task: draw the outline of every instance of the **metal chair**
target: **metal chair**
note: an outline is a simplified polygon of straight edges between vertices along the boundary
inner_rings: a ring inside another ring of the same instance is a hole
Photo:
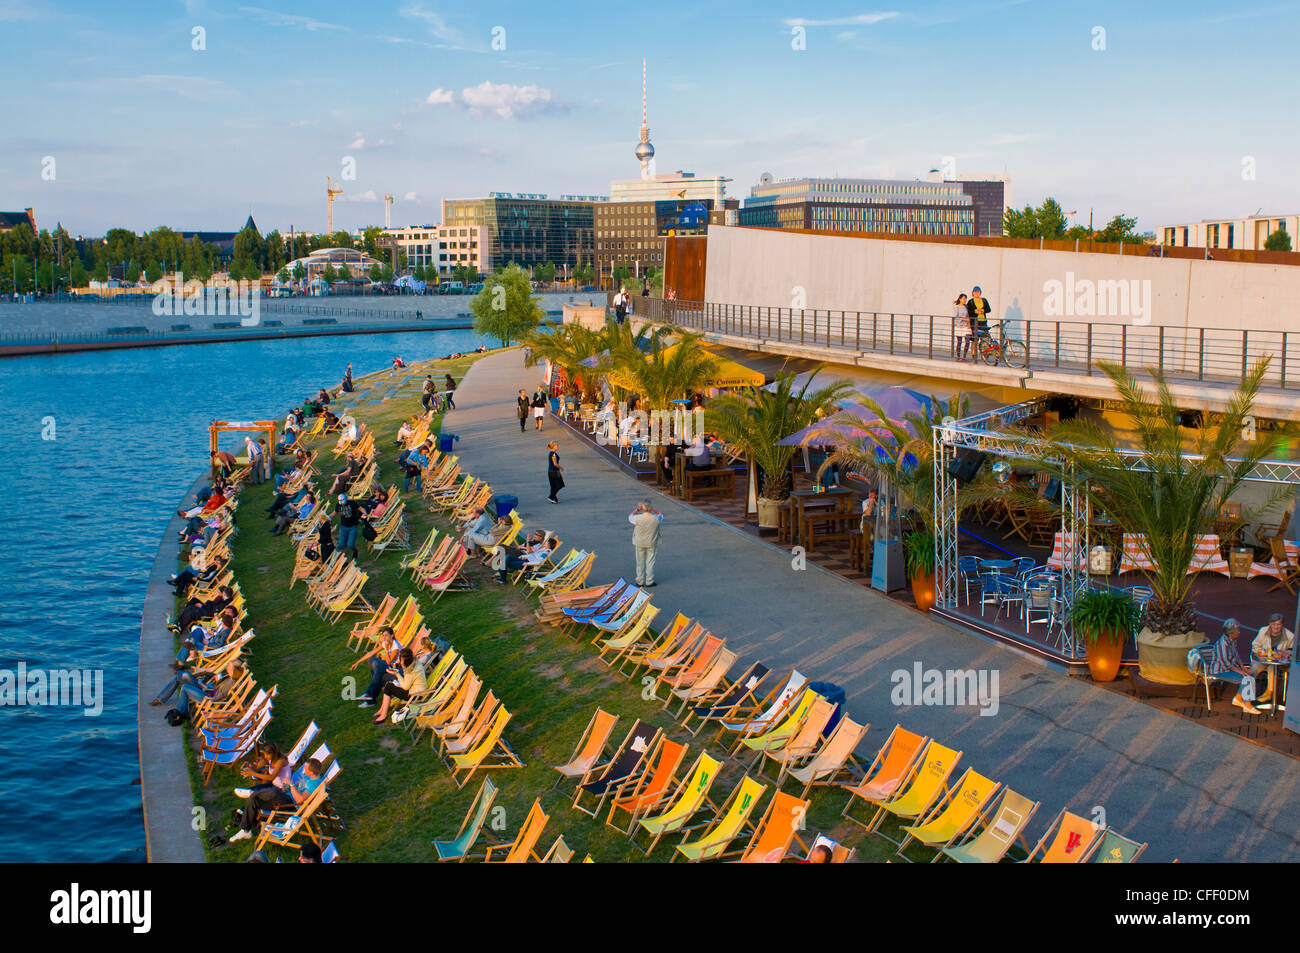
[[[999,602],[998,611],[995,617],[995,624],[1000,618],[1002,609],[1009,604],[1019,605],[1023,616],[1025,592],[1024,584],[1018,577],[1004,575],[999,578]]]
[[[969,605],[972,582],[977,586],[979,585],[979,558],[972,555],[966,555],[958,557],[958,570],[965,588],[966,603]]]
[[[1014,560],[1016,565],[1015,574],[1023,578],[1029,573],[1038,568],[1036,560],[1032,557],[1019,557]]]
[[[998,573],[990,571],[980,571],[978,575],[981,618],[984,614],[984,606],[992,604],[1000,607],[1001,595],[1001,577]]]
[[[1194,662],[1189,653],[1189,666],[1196,678],[1197,683],[1204,684],[1206,694],[1207,710],[1212,711],[1210,688],[1210,681],[1234,685],[1239,692],[1244,676],[1240,673],[1231,671],[1217,674],[1208,674],[1208,668],[1214,653],[1214,643],[1204,643],[1194,647],[1193,651],[1197,656]]]

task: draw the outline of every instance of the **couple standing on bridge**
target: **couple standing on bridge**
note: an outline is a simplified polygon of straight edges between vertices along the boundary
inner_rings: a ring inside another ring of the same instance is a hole
[[[953,314],[957,327],[964,331],[959,340],[957,361],[965,361],[968,353],[972,363],[977,362],[975,343],[976,338],[989,336],[988,316],[992,309],[990,302],[984,297],[980,286],[974,286],[969,297],[963,293],[955,300]]]

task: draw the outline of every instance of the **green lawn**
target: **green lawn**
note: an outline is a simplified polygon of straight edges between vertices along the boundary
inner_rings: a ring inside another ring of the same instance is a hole
[[[459,790],[427,741],[413,745],[403,727],[372,724],[373,709],[363,709],[343,697],[362,693],[370,675],[365,665],[348,671],[357,656],[346,649],[346,634],[357,615],[330,626],[303,604],[304,585],[288,589],[294,546],[288,537],[272,537],[264,511],[272,496],[271,483],[246,488],[241,498],[233,569],[249,605],[249,625],[257,631],[250,665],[261,686],[279,685],[270,734],[286,751],[313,718],[343,768],[330,790],[346,826],[336,840],[345,861],[429,861],[436,858],[431,841],[454,836],[477,789],[482,773]],[[536,621],[522,588],[498,587],[475,561],[469,571],[481,584],[475,592],[446,594],[435,608],[421,591],[421,609],[433,635],[450,641],[513,714],[505,736],[527,767],[489,773],[499,788],[496,836],[507,841],[514,836],[536,797],[551,817],[538,845],[542,852],[562,833],[579,860],[589,852],[598,863],[644,859],[622,834],[570,807],[571,795],[552,790],[553,765],[566,762],[596,706],[620,715],[619,738],[635,718],[648,719],[678,741],[692,741],[685,763],[691,763],[700,749],[657,703],[642,698],[642,685],[615,676],[597,659],[588,634],[577,642]],[[351,408],[354,416],[374,430],[385,485],[399,481],[392,441],[401,420],[419,411],[420,372],[399,395],[380,404],[365,402]],[[816,789],[807,820],[806,843],[821,830],[858,848],[861,860],[884,861],[894,847],[842,820],[840,813],[848,796],[837,790]],[[204,791],[192,757],[191,767],[197,802],[207,807],[213,830],[227,835],[227,815],[240,804],[231,791],[241,780],[231,769],[218,769]],[[370,575],[365,594],[375,604],[388,592],[402,599],[414,587],[398,577],[399,553],[371,556],[363,542],[361,564]],[[437,522],[414,492],[406,496],[413,544],[417,544]],[[252,841],[208,849],[210,861],[245,861]],[[744,771],[729,761],[711,791],[720,804]],[[474,358],[432,363],[437,381],[448,368],[459,379]],[[335,469],[331,439],[321,442],[320,471]],[[667,861],[678,838],[665,838],[650,859]],[[868,734],[869,749],[880,745],[891,726],[876,725]],[[672,606],[664,606],[659,622],[671,620]],[[712,745],[709,752],[720,758],[724,750]],[[886,825],[891,836],[898,837],[897,825]],[[350,675],[356,689],[344,692]],[[752,815],[757,819],[771,794]]]

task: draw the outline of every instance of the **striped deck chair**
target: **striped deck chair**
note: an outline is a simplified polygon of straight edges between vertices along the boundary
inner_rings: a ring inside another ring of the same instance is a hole
[[[385,513],[382,525],[376,528],[376,538],[369,542],[372,553],[382,553],[390,550],[405,550],[410,548],[409,530],[404,513],[404,503],[400,500]]]
[[[499,789],[489,779],[485,778],[471,803],[460,828],[451,840],[442,841],[434,840],[434,847],[439,862],[453,861],[460,862],[472,859],[481,859],[482,855],[470,855],[480,837],[488,838],[493,844],[501,843],[488,831],[484,828]]]
[[[847,717],[842,716],[831,733],[814,753],[790,759],[783,766],[777,782],[778,789],[787,777],[792,777],[803,786],[800,796],[806,799],[813,786],[843,785],[860,783],[865,773],[853,753],[869,729],[869,724],[859,724]]]
[[[341,771],[341,767],[336,760],[326,770],[320,783],[305,800],[291,809],[287,807],[270,812],[262,821],[261,830],[254,846],[256,851],[269,844],[285,847],[301,846],[303,839],[309,839],[319,845],[324,839],[313,822],[318,811],[327,799],[329,786]]]
[[[1030,851],[1023,838],[1024,831],[1040,804],[1004,787],[1001,795],[981,816],[978,823],[970,828],[965,838],[955,844],[943,847],[939,857],[962,863],[999,863],[1013,845],[1019,841],[1027,856]]]
[[[936,850],[931,862],[936,862],[942,855],[943,849],[956,843],[971,827],[994,797],[1002,785],[967,768],[955,786],[928,810],[915,824],[902,826],[905,837],[898,844],[897,855],[906,859],[905,848],[914,840]]]
[[[650,602],[651,594],[642,588],[634,592],[631,601],[617,608],[588,619],[586,623],[597,630],[593,638],[593,642],[600,637],[601,631],[618,635],[627,626],[634,621]]]
[[[646,655],[638,667],[645,670],[648,674],[673,676],[691,663],[695,656],[712,634],[698,621],[690,621],[674,643]]]
[[[860,798],[870,803],[875,803],[891,798],[898,789],[912,774],[929,741],[928,737],[915,734],[897,724],[866,771],[864,781],[848,788],[850,796],[841,816],[866,828],[867,825],[853,817],[850,812],[856,799]]]
[[[488,847],[483,857],[483,862],[527,863],[530,858],[539,862],[541,858],[537,855],[535,848],[548,821],[549,817],[541,807],[540,799],[536,799],[514,841],[507,845],[494,845]],[[504,856],[494,858],[493,853],[503,852]]]
[[[647,723],[637,720],[628,731],[622,742],[608,761],[597,765],[584,773],[575,789],[572,807],[594,818],[601,812],[605,799],[630,780],[634,780],[646,769],[647,761],[646,756],[654,746],[659,736],[659,730]],[[596,798],[596,805],[591,810],[581,803],[585,794]]]
[[[682,719],[679,711],[682,726],[695,737],[708,722],[726,718],[733,718],[741,711],[756,704],[758,700],[757,692],[770,673],[770,669],[762,662],[756,662],[736,679],[723,679],[712,692],[693,701]],[[694,728],[690,727],[691,720],[699,719]]]
[[[565,594],[582,588],[594,563],[595,554],[573,549],[560,564],[547,573],[536,575],[526,580],[529,590],[527,594],[540,596]]]
[[[676,847],[671,861],[675,861],[680,855],[690,862],[721,858],[741,851],[730,848],[732,842],[746,831],[756,830],[750,819],[753,810],[766,792],[766,786],[745,775],[736,786],[722,809],[709,821],[686,828],[687,836]],[[700,827],[708,827],[707,831],[692,841],[689,837],[689,832]]]
[[[554,540],[554,546],[546,550],[541,561],[530,565],[525,565],[513,574],[510,579],[512,585],[518,585],[519,581],[528,576],[540,576],[547,575],[559,565],[557,561],[559,556],[561,541],[548,532],[543,542],[544,545]]]
[[[577,607],[589,607],[596,601],[604,597],[612,589],[608,584],[543,595],[539,601],[539,606],[534,612],[535,618],[546,624],[556,626],[564,625],[570,619],[565,613],[566,609]]]
[[[791,706],[797,702],[808,679],[797,670],[792,670],[788,677],[754,705],[742,707],[731,716],[715,720],[718,729],[714,737],[715,742],[728,732],[736,735],[736,741],[732,743],[733,748],[742,739],[764,733],[777,725]]]
[[[459,545],[458,540],[448,533],[443,538],[431,556],[425,561],[413,567],[414,581],[417,586],[422,588],[426,586],[426,577],[437,577],[451,562]]]
[[[961,756],[961,752],[931,741],[927,745],[912,772],[903,785],[899,786],[891,797],[867,800],[876,808],[875,814],[865,827],[870,833],[876,832],[886,816],[892,815],[903,821],[910,821],[924,816],[931,806],[947,793],[947,781]]]
[[[478,508],[486,505],[491,498],[493,492],[491,486],[484,484],[468,499],[458,508],[453,511],[450,518],[457,523],[463,523],[474,517],[475,512]]]
[[[203,783],[206,788],[214,767],[221,766],[233,767],[242,761],[252,750],[264,732],[272,717],[273,702],[279,686],[274,686],[268,692],[259,691],[258,695],[246,710],[240,722],[228,728],[207,728],[200,733],[201,743],[200,757],[203,764]]]
[[[585,778],[597,765],[606,763],[605,754],[609,747],[610,736],[620,717],[597,707],[580,737],[570,760],[564,764],[552,767],[559,775],[552,787],[558,790],[563,781]]]
[[[479,770],[521,768],[525,765],[504,738],[504,730],[512,716],[504,707],[498,709],[485,736],[471,749],[461,754],[451,754],[453,781],[460,787],[464,787]]]
[[[685,775],[664,798],[664,803],[670,805],[665,811],[652,817],[648,816],[634,817],[630,826],[632,843],[648,857],[662,836],[685,830],[692,817],[705,805],[717,812],[719,807],[707,796],[720,768],[720,763],[706,752],[702,752]],[[635,839],[642,831],[648,832],[651,838],[646,847],[642,849]]]
[[[564,620],[558,624],[563,631],[575,625],[587,624],[593,619],[617,612],[629,605],[639,589],[621,578],[614,585],[601,592],[592,600],[580,602],[578,597],[565,601],[570,604],[559,607],[559,617]]]
[[[664,804],[676,778],[676,773],[687,753],[688,745],[674,741],[661,734],[647,757],[647,770],[638,776],[627,780],[615,787],[610,797],[610,810],[606,818],[606,825],[629,835],[636,818]],[[615,816],[620,811],[628,815],[626,826],[622,827],[614,822]]]
[[[1081,863],[1085,861],[1097,842],[1101,839],[1102,831],[1090,820],[1062,809],[1050,825],[1034,848],[1023,862],[1058,863]]]
[[[777,790],[765,813],[737,862],[742,863],[779,863],[789,852],[794,841],[807,853],[807,847],[798,835],[798,831],[803,829],[809,802]]]

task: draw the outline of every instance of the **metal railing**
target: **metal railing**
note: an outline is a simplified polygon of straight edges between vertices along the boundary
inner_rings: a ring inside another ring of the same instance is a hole
[[[1191,381],[1233,382],[1242,380],[1263,356],[1271,359],[1262,387],[1285,389],[1300,386],[1300,332],[1198,327],[1186,328],[1119,322],[991,317],[988,324],[996,336],[999,324],[1007,339],[1024,343],[1027,356],[1025,371],[1105,376],[1100,364],[1106,361],[1138,371],[1149,368],[1162,371],[1172,383]],[[876,354],[955,361],[966,320],[950,315],[788,308],[634,297],[632,317],[678,325],[686,329],[762,343],[783,343],[865,354]]]

